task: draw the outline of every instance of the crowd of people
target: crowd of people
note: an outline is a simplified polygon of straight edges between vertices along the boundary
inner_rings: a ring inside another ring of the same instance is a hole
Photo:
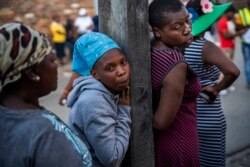
[[[68,15],[66,19],[62,17],[59,13],[55,13],[52,17],[52,22],[50,25],[50,31],[49,35],[57,56],[57,61],[59,65],[64,65],[65,63],[65,59],[66,55],[65,51],[68,50],[68,55],[67,55],[72,61],[73,50],[73,46],[76,39],[84,34],[92,31],[97,32],[98,30],[98,15],[96,15],[91,18],[88,14],[86,9],[84,8],[80,8],[78,12],[78,15],[75,20],[71,20],[73,19]]]
[[[64,25],[59,14],[53,15],[49,36],[21,23],[8,23],[0,26],[0,145],[0,166],[7,167],[11,166],[60,167],[69,166],[76,167],[80,166],[89,167],[120,167],[129,147],[132,119],[132,111],[130,99],[130,65],[123,51],[116,41],[103,33],[98,32],[98,16],[89,17],[85,8],[81,8],[75,21],[68,17]],[[235,37],[242,37],[242,49],[244,60],[244,71],[246,78],[246,88],[250,90],[250,29],[250,0],[248,0],[248,7],[242,9],[237,12],[231,3],[217,4],[210,0],[190,0],[183,2],[179,0],[153,0],[148,7],[148,21],[153,34],[150,43],[153,116],[153,129],[156,167],[225,167],[226,123],[220,97],[222,91],[232,89],[233,84],[240,74],[240,70],[233,61],[235,44]],[[57,65],[64,65],[65,47],[69,49],[72,65],[72,75],[59,100],[59,105],[66,105],[69,109],[69,115],[66,123],[39,103],[39,98],[47,95],[57,89]],[[206,33],[216,25],[220,43],[219,47],[214,41],[206,39]]]

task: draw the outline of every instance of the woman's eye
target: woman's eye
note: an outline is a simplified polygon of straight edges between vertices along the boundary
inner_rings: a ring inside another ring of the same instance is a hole
[[[127,60],[123,60],[121,63],[122,65],[126,65],[127,64]]]
[[[109,66],[105,68],[107,69],[105,70],[109,71],[113,71],[115,69],[111,66]]]
[[[176,30],[181,30],[181,26],[179,25],[173,28]]]

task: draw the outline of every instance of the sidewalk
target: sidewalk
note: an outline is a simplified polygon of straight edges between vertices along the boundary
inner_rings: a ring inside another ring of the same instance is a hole
[[[227,155],[226,162],[226,167],[250,167],[250,147],[248,148],[243,150],[228,156]]]

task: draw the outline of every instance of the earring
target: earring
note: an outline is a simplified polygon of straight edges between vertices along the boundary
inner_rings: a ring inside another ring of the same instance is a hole
[[[35,78],[36,81],[39,81],[40,79],[39,75],[38,77],[37,75]]]

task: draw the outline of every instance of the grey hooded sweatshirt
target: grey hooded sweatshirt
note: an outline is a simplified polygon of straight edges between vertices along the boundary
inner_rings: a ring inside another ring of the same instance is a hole
[[[130,127],[131,121],[131,107],[126,105],[122,105],[118,104],[119,95],[114,95],[100,82],[95,79],[91,76],[82,76],[75,80],[73,89],[69,95],[67,103],[67,106],[71,108],[67,124],[69,125],[72,130],[78,133],[79,137],[84,141],[88,148],[92,156],[93,162],[93,167],[119,167],[123,159],[128,148],[129,143],[129,139],[131,131]]]

